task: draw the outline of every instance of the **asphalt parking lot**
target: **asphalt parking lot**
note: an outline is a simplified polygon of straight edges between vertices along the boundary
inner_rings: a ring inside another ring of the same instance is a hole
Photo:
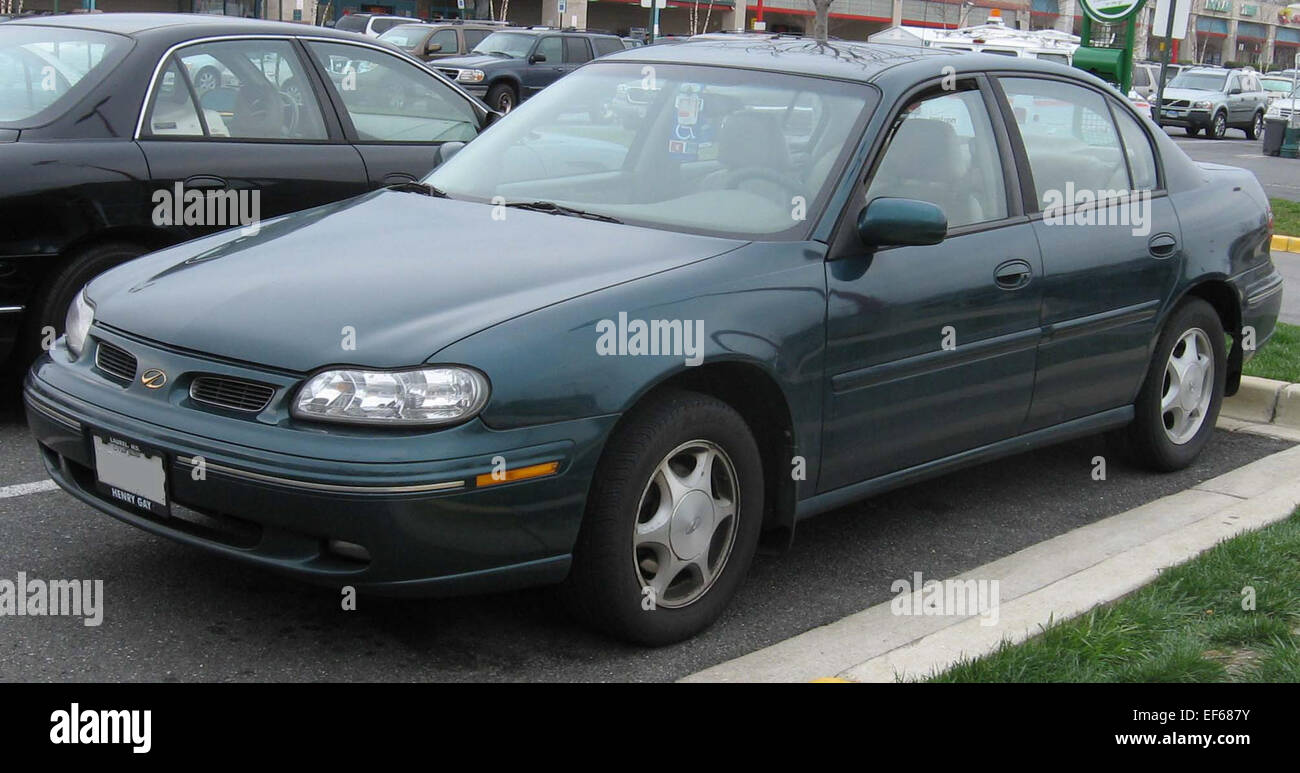
[[[1223,140],[1187,137],[1182,129],[1170,127],[1164,131],[1193,159],[1245,168],[1253,172],[1260,181],[1269,196],[1300,201],[1300,159],[1291,159],[1264,155],[1261,151],[1261,142],[1257,140],[1247,140],[1239,130],[1230,129]]]
[[[658,650],[638,649],[595,635],[571,623],[547,590],[451,600],[407,601],[360,597],[357,611],[343,612],[334,593],[235,565],[151,536],[104,516],[57,490],[0,498],[0,578],[104,580],[103,625],[87,628],[78,617],[0,617],[0,680],[86,681],[530,681],[671,680],[784,639],[891,598],[890,583],[919,571],[932,578],[951,576],[1060,533],[1175,492],[1286,447],[1284,442],[1222,431],[1191,469],[1163,477],[1111,463],[1106,481],[1092,481],[1092,459],[1106,448],[1096,437],[969,469],[805,521],[790,553],[757,559],[750,580],[718,625],[692,641]],[[44,478],[21,416],[11,407],[0,424],[0,489]]]

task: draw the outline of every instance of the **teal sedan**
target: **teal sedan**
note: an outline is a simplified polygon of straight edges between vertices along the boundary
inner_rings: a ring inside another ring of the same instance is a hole
[[[617,52],[564,77],[457,151],[425,179],[160,250],[100,275],[72,303],[65,333],[26,377],[26,411],[50,476],[75,497],[128,524],[250,565],[361,593],[440,596],[555,583],[578,617],[616,636],[649,645],[678,641],[708,627],[737,592],[759,547],[786,547],[801,519],[930,475],[1102,431],[1135,462],[1161,471],[1187,467],[1210,440],[1222,398],[1236,390],[1243,362],[1271,336],[1283,288],[1270,257],[1271,213],[1261,187],[1247,171],[1195,163],[1113,89],[1083,72],[1041,61],[924,49],[745,35]],[[635,92],[636,111],[600,109]]]

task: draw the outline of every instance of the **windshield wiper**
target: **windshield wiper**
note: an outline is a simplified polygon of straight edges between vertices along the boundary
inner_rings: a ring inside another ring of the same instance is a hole
[[[534,201],[532,202],[513,202],[507,203],[503,206],[539,212],[576,217],[610,223],[622,224],[623,221],[611,216],[586,211],[561,205],[548,201]]]
[[[392,184],[385,187],[389,190],[401,192],[409,192],[418,193],[437,198],[450,198],[449,194],[431,185],[415,181],[407,181]]]

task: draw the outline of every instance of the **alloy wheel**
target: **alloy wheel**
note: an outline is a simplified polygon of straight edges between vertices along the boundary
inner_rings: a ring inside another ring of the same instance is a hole
[[[1172,349],[1165,370],[1160,407],[1165,432],[1170,441],[1178,445],[1185,444],[1195,436],[1204,422],[1213,396],[1215,381],[1213,351],[1206,333],[1199,328],[1192,328],[1184,332]]]
[[[668,608],[684,607],[701,598],[720,575],[735,544],[738,520],[738,484],[734,465],[727,453],[714,443],[704,440],[693,440],[682,444],[668,454],[656,467],[642,494],[632,538],[633,559],[641,586],[653,589],[656,606]]]

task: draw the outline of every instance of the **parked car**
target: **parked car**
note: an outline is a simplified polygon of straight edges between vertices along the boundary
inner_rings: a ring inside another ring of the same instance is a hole
[[[1183,127],[1188,136],[1195,136],[1202,131],[1211,139],[1222,139],[1229,128],[1240,129],[1249,140],[1262,136],[1264,114],[1267,108],[1267,95],[1254,70],[1210,67],[1191,67],[1180,72],[1165,88],[1159,118],[1159,124]]]
[[[367,13],[357,13],[341,16],[332,27],[337,30],[357,33],[376,38],[395,26],[420,21],[412,17]]]
[[[159,251],[98,276],[70,305],[68,332],[28,373],[26,411],[49,475],[76,498],[127,523],[237,561],[360,593],[451,594],[556,583],[577,614],[604,630],[640,643],[661,644],[693,635],[714,620],[740,587],[761,538],[774,550],[788,543],[801,519],[944,471],[1107,430],[1141,466],[1170,471],[1190,465],[1211,439],[1222,396],[1235,392],[1243,363],[1272,336],[1283,283],[1270,258],[1271,217],[1263,188],[1247,170],[1195,163],[1107,84],[1076,69],[1026,58],[772,37],[644,47],[596,60],[542,92],[412,187],[378,191],[274,220],[253,236],[225,232]],[[645,80],[648,66],[655,76],[640,122],[613,128],[581,107]],[[1129,202],[1091,196],[1055,208],[1062,191],[1133,191]]]
[[[1135,62],[1132,77],[1132,89],[1142,97],[1149,100],[1154,99],[1160,79],[1161,64],[1149,62]],[[1177,64],[1171,63],[1167,66],[1165,83],[1168,84],[1183,68]]]
[[[430,61],[468,54],[474,47],[493,32],[504,27],[505,23],[491,22],[436,22],[431,23],[406,24],[395,26],[379,36],[380,40],[395,45],[415,57],[425,61]]]
[[[624,48],[630,49],[640,47],[644,45],[644,41],[631,37],[622,37],[621,40]]]
[[[19,343],[15,363],[25,367],[62,326],[67,304],[95,274],[137,255],[226,227],[230,222],[180,222],[158,209],[153,197],[181,185],[183,195],[257,193],[258,216],[268,218],[352,196],[384,185],[417,179],[435,167],[443,142],[471,140],[492,117],[483,105],[424,65],[383,44],[367,42],[351,34],[294,24],[191,15],[114,13],[11,20],[0,31],[0,202],[6,214],[0,233],[0,361]]]
[[[1266,75],[1259,78],[1261,85],[1266,92],[1267,103],[1271,105],[1277,98],[1288,98],[1296,87],[1296,82],[1291,76],[1278,76]]]
[[[622,40],[615,35],[545,28],[512,28],[495,31],[476,45],[469,56],[440,60],[436,67],[449,78],[456,81],[470,93],[483,99],[490,107],[503,113],[508,112],[521,102],[593,58],[625,50]]]

